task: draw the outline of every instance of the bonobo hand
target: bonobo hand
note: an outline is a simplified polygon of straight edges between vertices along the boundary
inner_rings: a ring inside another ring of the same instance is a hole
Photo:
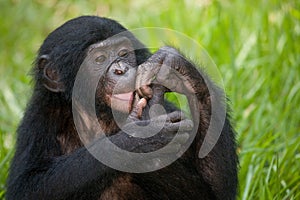
[[[136,81],[136,88],[140,96],[146,98],[151,98],[153,94],[152,89],[148,86],[152,83],[155,83],[163,85],[172,91],[175,92],[181,93],[186,95],[195,93],[195,86],[197,83],[197,78],[200,75],[198,70],[175,49],[167,46],[160,49],[145,62],[138,67]]]
[[[116,139],[117,142],[119,147],[128,151],[137,152],[141,152],[145,153],[154,151],[165,147],[163,153],[177,153],[181,149],[182,145],[186,143],[189,138],[189,133],[193,128],[193,122],[185,117],[181,111],[177,111],[169,113],[162,113],[159,111],[154,108],[150,111],[152,114],[146,118],[140,116],[146,106],[152,105],[157,106],[156,102],[163,104],[163,94],[157,94],[157,90],[154,88],[155,93],[153,95],[157,97],[155,103],[152,98],[148,104],[148,105],[146,99],[143,98],[137,101],[128,119],[126,124],[121,128],[123,133],[122,134],[118,133],[119,136],[111,136],[114,137],[123,137],[122,140]],[[163,109],[162,105],[161,107],[157,108],[156,109]],[[165,92],[160,90],[158,91]]]
[[[175,153],[179,151],[181,147],[181,145],[186,143],[189,138],[188,132],[192,130],[193,126],[192,121],[184,118],[182,112],[177,111],[146,120],[142,120],[132,121],[121,128],[128,134],[132,136],[131,139],[135,138],[138,143],[134,144],[131,147],[134,152],[149,152],[157,150],[162,148],[166,146],[163,153]]]

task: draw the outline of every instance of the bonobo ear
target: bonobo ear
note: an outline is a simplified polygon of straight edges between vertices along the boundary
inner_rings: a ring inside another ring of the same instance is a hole
[[[43,55],[39,57],[38,64],[38,68],[43,71],[43,76],[42,81],[44,86],[49,90],[53,92],[61,92],[65,91],[65,89],[64,85],[61,81],[61,78],[57,70],[50,67],[50,63],[49,56],[47,55]]]

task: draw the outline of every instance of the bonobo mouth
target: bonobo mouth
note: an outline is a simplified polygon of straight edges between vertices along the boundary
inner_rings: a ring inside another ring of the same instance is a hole
[[[130,92],[126,93],[118,94],[114,94],[113,93],[112,98],[115,98],[121,101],[127,101],[125,102],[132,101],[133,99],[133,92]]]
[[[134,98],[135,94],[135,92],[127,92],[129,93],[113,94],[111,95],[110,100],[111,104],[111,108],[112,108],[119,111],[127,113],[130,113],[132,109],[133,105]]]

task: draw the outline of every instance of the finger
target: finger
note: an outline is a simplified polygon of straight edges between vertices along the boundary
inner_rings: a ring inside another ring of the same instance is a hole
[[[137,91],[140,96],[147,99],[151,99],[153,95],[153,90],[147,85],[143,85],[145,86],[141,86]]]
[[[170,122],[178,122],[184,119],[186,119],[185,114],[181,111],[175,111],[167,114],[167,118],[166,120]]]
[[[176,152],[180,151],[181,147],[181,145],[177,143],[172,143],[165,146],[166,147],[161,148],[161,151],[159,151],[163,154],[178,153]]]
[[[147,100],[145,98],[141,98],[143,99],[140,99],[134,107],[130,115],[131,118],[140,119],[142,115],[143,110],[146,106],[147,104]]]
[[[139,65],[137,71],[136,76],[136,80],[135,87],[141,97],[143,97],[152,98],[148,95],[153,93],[150,90],[150,92],[146,89],[149,89],[149,86],[153,81],[156,77],[156,75],[158,72],[160,68],[161,63],[160,63],[155,59],[151,57],[146,62]],[[148,88],[146,87],[144,86],[148,86]]]
[[[142,98],[137,104],[136,109],[136,113],[138,118],[141,118],[142,116],[143,109],[145,108],[147,104],[147,100],[144,98]]]
[[[151,85],[152,93],[152,97],[149,101],[148,104],[150,107],[156,104],[164,105],[164,95],[168,90],[168,88],[167,88],[162,85],[157,84],[153,84]]]
[[[175,133],[176,134],[177,133],[180,127],[180,123],[175,123],[165,122],[162,132],[164,134],[169,137],[173,137]]]
[[[179,131],[192,131],[194,126],[193,121],[189,119],[185,119],[179,122],[175,122],[177,123],[181,124],[180,125]]]
[[[173,141],[172,142],[180,144],[183,144],[187,142],[190,136],[188,133],[184,132],[184,133],[179,134],[175,136]]]
[[[183,132],[192,131],[193,129],[193,124],[192,120],[186,119],[179,122],[173,123],[166,122],[163,129],[163,134],[169,137],[173,137],[175,133],[176,134],[181,134]]]
[[[153,64],[150,62],[146,61],[146,62],[138,66],[137,72],[136,75],[136,89],[140,88],[142,86],[146,85],[150,85],[153,79],[156,75],[160,67]]]

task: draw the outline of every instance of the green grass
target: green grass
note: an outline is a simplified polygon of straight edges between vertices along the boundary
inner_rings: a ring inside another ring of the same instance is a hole
[[[163,27],[173,29],[183,33],[199,42],[208,52],[218,66],[223,78],[226,91],[231,101],[239,145],[238,151],[240,159],[239,184],[239,199],[300,199],[300,59],[300,1],[243,1],[233,0],[212,1],[208,0],[164,1],[159,0],[149,1],[118,0],[112,1],[62,1],[51,0],[47,1],[7,0],[0,2],[0,72],[1,76],[0,87],[0,199],[4,198],[6,178],[14,147],[16,129],[30,95],[31,88],[30,79],[28,73],[37,50],[48,33],[68,19],[85,14],[90,14],[111,17],[117,20],[128,28],[151,27]],[[185,46],[179,47],[184,50]]]

